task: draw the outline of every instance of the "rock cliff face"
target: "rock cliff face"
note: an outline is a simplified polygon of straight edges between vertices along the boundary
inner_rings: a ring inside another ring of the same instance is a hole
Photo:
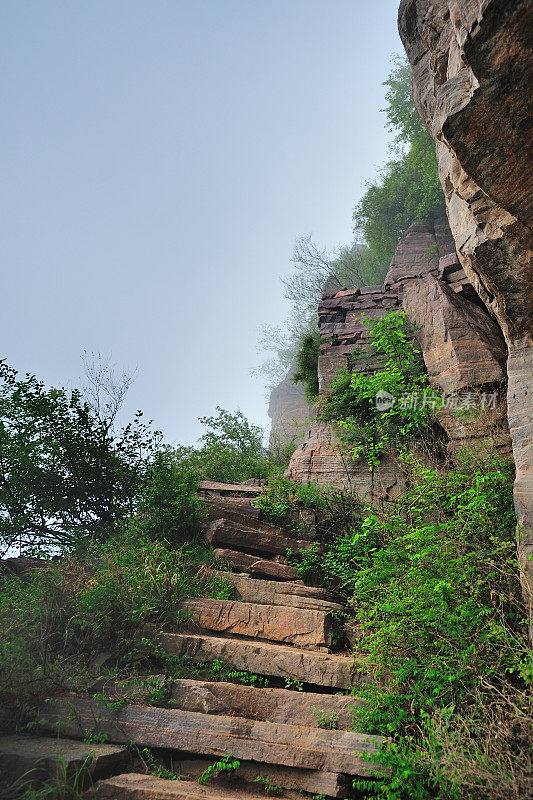
[[[446,199],[448,217],[460,263],[476,291],[498,322],[507,342],[508,417],[516,466],[515,503],[519,520],[518,550],[526,598],[533,612],[533,243],[531,230],[533,219],[533,170],[531,100],[532,71],[533,0],[402,0],[399,11],[399,31],[413,70],[413,96],[420,115],[436,145],[440,176]]]
[[[506,348],[502,333],[481,302],[460,265],[445,217],[438,217],[431,223],[413,223],[399,243],[383,285],[325,294],[319,308],[319,326],[323,341],[318,366],[321,396],[327,394],[336,373],[341,368],[369,372],[377,367],[376,356],[369,343],[368,329],[361,319],[380,319],[395,310],[406,309],[412,319],[431,386],[436,393],[452,398],[469,397],[477,403],[485,396],[486,402],[480,413],[457,417],[451,403],[439,413],[439,420],[448,437],[448,447],[452,454],[464,445],[475,446],[486,440],[503,452],[509,452],[510,444],[504,399]],[[287,474],[296,481],[326,484],[351,491],[373,503],[392,499],[405,490],[403,472],[393,452],[389,453],[374,472],[370,472],[364,459],[354,460],[341,450],[334,428],[330,423],[317,421],[308,428],[304,440],[293,455]]]
[[[285,378],[271,390],[269,403],[268,414],[271,420],[271,442],[275,443],[284,444],[292,442],[296,443],[301,440],[303,432],[315,415],[314,408],[307,402],[303,384],[295,384],[292,380],[292,373],[290,373]]]

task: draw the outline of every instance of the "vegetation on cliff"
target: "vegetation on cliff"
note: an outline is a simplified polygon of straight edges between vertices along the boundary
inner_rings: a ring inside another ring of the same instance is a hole
[[[428,220],[435,211],[444,209],[444,197],[439,179],[434,143],[424,127],[414,107],[411,95],[411,70],[407,59],[398,57],[385,84],[388,88],[386,113],[389,127],[395,134],[392,152],[393,158],[382,167],[378,180],[370,185],[354,211],[353,217],[356,230],[379,259],[388,264],[402,235],[415,220]]]

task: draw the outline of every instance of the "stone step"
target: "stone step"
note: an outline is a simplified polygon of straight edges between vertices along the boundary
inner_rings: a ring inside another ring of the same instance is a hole
[[[114,777],[98,783],[87,796],[96,800],[265,800],[265,794],[252,791],[224,788],[217,786],[201,785],[194,782],[183,780],[167,780],[149,775],[130,773]],[[288,795],[275,795],[282,800]]]
[[[334,595],[322,588],[308,587],[302,583],[290,582],[280,582],[256,579],[243,575],[227,572],[212,570],[211,574],[218,578],[225,580],[233,586],[240,600],[247,602],[253,602],[263,604],[289,606],[296,608],[311,609],[329,611],[343,611],[343,606],[335,601]]]
[[[257,674],[299,681],[313,685],[337,689],[349,689],[362,683],[366,678],[353,657],[312,651],[286,645],[240,639],[218,637],[200,634],[180,633],[162,633],[162,644],[165,650],[172,655],[185,656],[197,663],[219,660],[239,670],[244,670]]]
[[[230,494],[237,494],[248,496],[256,496],[262,493],[266,487],[253,485],[225,483],[213,481],[201,481],[198,485],[198,493],[215,492],[225,495]]]
[[[270,784],[281,787],[286,790],[298,792],[297,799],[301,792],[335,798],[347,798],[351,781],[347,776],[337,773],[308,770],[272,765],[262,765],[252,761],[240,761],[240,765],[235,777],[236,781],[254,784],[253,789],[257,790],[259,778],[267,779]],[[178,761],[173,761],[174,770],[184,777],[196,780],[214,762],[203,759],[185,759]],[[215,781],[215,785],[219,786],[221,781],[225,783],[224,776],[220,775]],[[269,796],[268,792],[261,797]],[[276,791],[275,797],[280,797]]]
[[[224,518],[245,526],[281,535],[292,535],[292,532],[283,527],[264,521],[261,515],[261,510],[253,505],[254,500],[248,497],[212,496],[199,495],[207,509],[209,521]],[[299,539],[317,539],[315,514],[311,510],[296,506],[290,510],[289,517],[292,524],[298,532]]]
[[[333,621],[330,612],[307,609],[301,609],[284,606],[259,604],[238,601],[207,598],[184,600],[179,607],[186,613],[187,621],[204,629],[236,635],[292,644],[303,647],[330,647],[332,638]]]
[[[380,737],[344,731],[330,730],[252,720],[239,717],[228,717],[147,706],[126,704],[118,708],[112,708],[92,698],[73,695],[54,699],[39,709],[47,730],[60,730],[62,734],[79,738],[83,737],[88,729],[106,737],[106,741],[117,744],[126,744],[133,741],[140,747],[162,748],[195,754],[220,757],[230,753],[237,759],[252,760],[263,763],[356,775],[371,775],[374,767],[363,759],[363,754],[376,753],[384,739]]]
[[[276,688],[260,688],[220,681],[178,679],[172,682],[171,692],[172,706],[184,711],[191,711],[222,716],[232,715],[276,723],[301,725],[311,727],[323,727],[328,720],[332,728],[339,730],[349,730],[353,728],[353,710],[361,701],[353,696],[294,691]]]
[[[0,775],[11,781],[25,775],[29,779],[37,781],[59,778],[68,781],[79,780],[83,771],[88,782],[124,770],[130,761],[130,754],[120,746],[108,744],[89,744],[73,739],[65,738],[33,737],[17,735],[0,735]]]
[[[228,519],[219,519],[210,523],[205,534],[206,540],[215,546],[223,546],[231,549],[264,556],[281,555],[286,556],[289,550],[296,552],[300,550],[307,550],[318,545],[308,540],[298,539],[249,527],[244,527]]]
[[[214,548],[214,556],[220,561],[226,564],[232,569],[238,572],[244,572],[253,575],[263,575],[269,579],[293,581],[298,578],[298,572],[296,568],[287,564],[285,558],[281,556],[276,557],[276,560],[272,559],[264,559],[260,557],[224,548]]]

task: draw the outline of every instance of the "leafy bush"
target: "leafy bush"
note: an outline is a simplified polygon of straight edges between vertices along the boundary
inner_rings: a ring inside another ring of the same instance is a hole
[[[393,312],[380,320],[362,320],[370,329],[370,342],[377,355],[379,368],[373,373],[340,371],[333,381],[330,394],[323,403],[323,414],[337,423],[342,433],[341,440],[349,449],[354,458],[365,457],[371,470],[378,465],[387,448],[404,449],[416,439],[421,445],[427,438],[432,426],[432,413],[436,404],[434,399],[426,402],[429,386],[419,351],[413,344],[413,337],[407,314],[403,312]],[[390,406],[381,408],[377,401],[381,397],[392,400]],[[411,397],[417,398],[415,404],[410,401]]]
[[[291,528],[298,528],[295,518],[299,507],[318,510],[327,507],[326,492],[320,487],[315,484],[298,484],[278,474],[272,474],[267,487],[254,502],[255,506],[260,509],[265,520]]]
[[[250,423],[241,411],[232,413],[217,406],[218,415],[214,417],[203,417],[199,419],[208,429],[200,438],[200,448],[182,447],[176,449],[175,454],[183,469],[193,474],[200,480],[207,480],[239,483],[250,478],[266,478],[271,470],[263,440],[263,432],[261,428]]]
[[[394,742],[381,757],[381,763],[392,770],[392,776],[373,787],[375,796],[397,800],[401,798],[519,798],[526,785],[531,745],[531,708],[527,693],[528,674],[526,625],[515,554],[515,519],[512,501],[512,469],[492,456],[487,463],[469,463],[462,470],[440,473],[411,461],[413,487],[394,510],[382,515],[369,513],[358,536],[361,548],[353,583],[353,607],[365,634],[358,648],[374,678],[361,692],[368,702],[356,709],[357,725],[369,731],[394,735]],[[501,725],[501,735],[489,745],[486,740],[487,732]]]
[[[138,501],[138,512],[134,523],[137,530],[142,534],[152,539],[161,539],[174,543],[181,543],[192,540],[199,532],[207,513],[201,501],[196,495],[198,483],[194,475],[176,457],[169,448],[157,452],[148,466]]]
[[[320,351],[321,336],[318,332],[308,334],[302,338],[299,348],[296,354],[296,369],[292,377],[294,383],[302,382],[305,387],[305,392],[308,402],[312,403],[316,401],[319,393],[318,368],[318,362]]]

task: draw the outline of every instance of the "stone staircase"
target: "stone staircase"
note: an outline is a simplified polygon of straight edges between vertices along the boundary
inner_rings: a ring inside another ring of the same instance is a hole
[[[165,708],[148,705],[143,697],[116,685],[105,686],[97,697],[72,695],[55,698],[41,709],[47,731],[59,732],[67,749],[91,730],[112,749],[134,742],[140,748],[152,748],[172,755],[171,766],[181,779],[172,780],[125,771],[121,762],[119,775],[101,778],[89,791],[90,797],[114,800],[206,800],[219,798],[249,800],[267,796],[261,786],[277,786],[276,796],[291,798],[301,792],[328,797],[349,797],[354,776],[372,776],[374,768],[363,756],[378,750],[384,739],[353,731],[353,709],[360,701],[349,692],[366,678],[351,655],[331,652],[334,613],[343,608],[326,589],[305,586],[287,559],[287,549],[309,549],[316,533],[308,516],[298,540],[292,533],[263,522],[252,502],[263,489],[259,486],[202,483],[199,492],[209,511],[206,539],[214,545],[220,568],[212,573],[223,575],[234,588],[237,600],[197,599],[182,602],[188,625],[182,633],[163,632],[162,643],[167,653],[201,664],[220,662],[231,668],[267,678],[273,685],[259,687],[221,680],[181,678],[166,682],[164,676],[154,679],[169,688]],[[203,786],[196,780],[212,762],[229,755],[240,761],[240,768],[229,777],[222,776]],[[0,766],[4,754],[0,740]],[[33,740],[26,741],[30,753]]]

